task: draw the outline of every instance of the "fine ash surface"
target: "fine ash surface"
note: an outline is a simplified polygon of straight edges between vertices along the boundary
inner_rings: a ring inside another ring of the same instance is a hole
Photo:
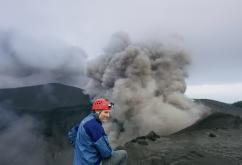
[[[242,164],[242,144],[240,140],[242,137],[242,133],[241,128],[242,124],[242,120],[240,117],[222,113],[215,113],[204,119],[192,126],[179,132],[169,136],[161,137],[153,132],[150,132],[148,135],[139,137],[127,143],[122,147],[117,148],[127,149],[129,156],[128,164],[133,165],[177,165],[212,165],[216,164],[223,165],[237,165]]]

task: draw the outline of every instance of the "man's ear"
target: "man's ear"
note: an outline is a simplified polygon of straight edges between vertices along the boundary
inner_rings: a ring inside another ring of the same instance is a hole
[[[96,117],[99,119],[100,113],[101,115],[102,110],[95,112]]]

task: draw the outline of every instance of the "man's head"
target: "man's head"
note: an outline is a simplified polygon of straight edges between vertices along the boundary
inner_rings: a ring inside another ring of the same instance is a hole
[[[110,117],[110,112],[113,105],[113,103],[112,103],[108,100],[104,98],[98,98],[100,99],[96,99],[93,103],[92,107],[92,111],[96,113],[97,115],[97,116],[101,122],[107,122]]]

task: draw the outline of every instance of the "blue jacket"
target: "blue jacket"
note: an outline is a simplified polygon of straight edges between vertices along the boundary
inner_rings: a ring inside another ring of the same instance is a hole
[[[83,119],[79,125],[76,137],[75,143],[74,158],[73,165],[99,165],[102,160],[111,156],[112,154],[112,150],[110,146],[106,135],[101,123],[96,117],[94,113],[92,113]]]

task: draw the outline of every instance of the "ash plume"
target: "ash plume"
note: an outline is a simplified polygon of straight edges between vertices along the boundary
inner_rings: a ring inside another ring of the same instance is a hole
[[[36,85],[45,83],[56,82],[63,83],[71,85],[82,85],[85,79],[84,73],[85,71],[85,65],[87,56],[85,52],[81,49],[67,44],[56,39],[50,38],[45,38],[29,36],[15,31],[6,31],[0,30],[0,88],[8,88],[25,86]]]
[[[116,104],[112,113],[113,118],[112,123],[107,124],[106,128],[109,133],[111,142],[117,145],[136,137],[146,134],[152,130],[162,135],[166,135],[177,131],[190,125],[199,119],[203,114],[201,106],[196,104],[184,95],[186,88],[185,78],[187,77],[186,67],[190,64],[190,58],[186,51],[178,47],[166,45],[160,42],[151,41],[153,42],[134,43],[130,40],[129,36],[125,33],[120,32],[113,35],[109,45],[104,49],[106,53],[89,62],[87,69],[87,75],[90,79],[86,87],[86,91],[93,97],[100,96],[104,96],[112,100]]]
[[[20,164],[31,165],[33,164],[40,165],[46,164],[45,156],[46,152],[46,143],[43,138],[43,136],[39,134],[36,130],[38,127],[36,120],[31,117],[26,115],[21,117],[10,111],[4,109],[0,107],[0,129],[1,133],[0,140],[0,160],[1,164],[8,165]]]

